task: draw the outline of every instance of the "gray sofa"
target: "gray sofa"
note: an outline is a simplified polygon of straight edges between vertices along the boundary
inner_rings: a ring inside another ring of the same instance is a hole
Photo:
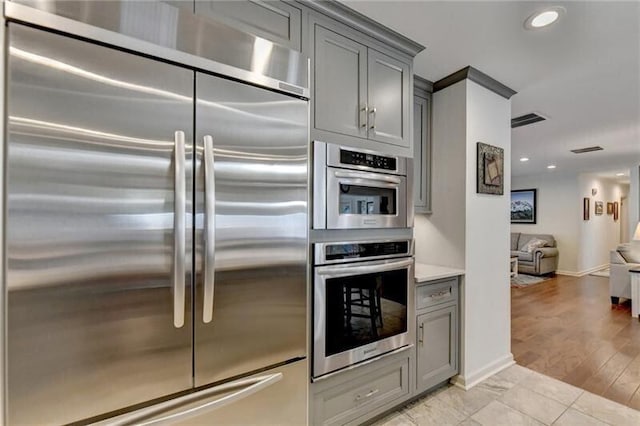
[[[630,275],[629,270],[635,268],[640,268],[640,243],[633,243],[622,244],[610,252],[610,275],[609,279],[610,295],[612,304],[618,304],[621,297],[628,299],[631,297],[630,284]]]
[[[555,273],[558,267],[559,253],[555,239],[552,235],[546,234],[528,234],[513,232],[511,234],[511,256],[518,256],[518,272],[533,275],[541,275]],[[543,247],[533,249],[531,252],[527,251],[527,244],[534,238],[546,241]]]

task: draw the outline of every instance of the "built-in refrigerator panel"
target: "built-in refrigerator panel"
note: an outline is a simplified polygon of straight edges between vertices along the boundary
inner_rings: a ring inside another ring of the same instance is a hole
[[[192,388],[192,325],[191,300],[193,88],[194,71],[12,23],[8,29],[6,197],[6,261],[8,381],[8,424],[66,424]]]
[[[308,105],[307,101],[215,76],[196,73],[196,225],[195,248],[196,253],[195,332],[195,386],[213,383],[306,356],[307,252],[307,211]]]

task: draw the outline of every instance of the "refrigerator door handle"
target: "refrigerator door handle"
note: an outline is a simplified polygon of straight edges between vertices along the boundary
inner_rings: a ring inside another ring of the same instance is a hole
[[[203,308],[203,322],[208,323],[212,322],[214,299],[215,277],[214,273],[215,255],[215,180],[214,161],[213,138],[209,134],[204,137],[204,169],[205,181],[204,185],[205,193],[205,252],[203,277],[204,285]]]
[[[194,417],[199,416],[245,398],[270,386],[283,379],[283,372],[235,381],[171,400],[124,415],[118,418],[108,420],[103,424],[113,426],[119,426],[134,425],[138,426],[161,425],[170,425]],[[228,395],[182,411],[144,421],[151,416],[157,415],[164,411],[174,410],[181,405],[189,404],[197,399],[204,398],[239,387],[243,388]],[[103,425],[100,421],[97,425]]]
[[[186,227],[186,187],[185,164],[185,133],[182,131],[176,131],[174,135],[175,144],[174,149],[175,164],[174,189],[174,261],[173,282],[174,312],[174,326],[179,329],[184,325],[185,309],[185,263],[186,249],[185,245]]]

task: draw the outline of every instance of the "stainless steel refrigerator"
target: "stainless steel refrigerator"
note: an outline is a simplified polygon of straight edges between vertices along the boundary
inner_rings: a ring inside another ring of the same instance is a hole
[[[58,424],[106,420],[120,424],[170,423],[251,424],[301,424],[306,421],[307,355],[307,179],[308,101],[188,68],[15,23],[9,23],[7,60],[6,251],[8,424]]]

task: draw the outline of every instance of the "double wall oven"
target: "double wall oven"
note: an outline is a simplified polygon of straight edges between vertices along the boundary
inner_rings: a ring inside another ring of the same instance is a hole
[[[314,179],[313,202],[314,208],[313,227],[316,232],[325,233],[324,241],[313,244],[313,378],[317,379],[336,371],[410,345],[413,325],[412,321],[414,261],[409,215],[411,204],[411,180],[407,174],[409,159],[366,150],[314,141]],[[349,230],[348,239],[331,237],[338,234],[334,230]],[[398,238],[388,236],[397,232]]]

